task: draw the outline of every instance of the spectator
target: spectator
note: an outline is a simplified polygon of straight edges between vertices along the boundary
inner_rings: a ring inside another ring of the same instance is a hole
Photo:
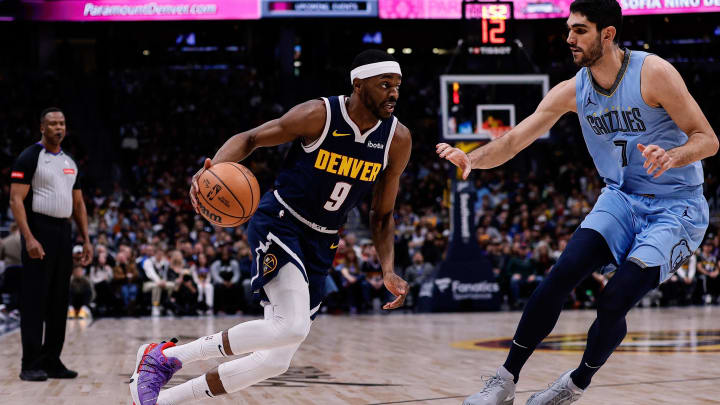
[[[204,253],[199,253],[197,256],[197,263],[192,269],[192,277],[198,291],[198,302],[199,308],[207,314],[211,314],[214,306],[214,287],[212,283],[207,257]]]
[[[151,292],[151,316],[159,316],[161,313],[161,307],[163,292],[172,293],[175,285],[169,278],[170,274],[168,261],[165,257],[165,251],[159,246],[148,247],[148,253],[153,252],[153,256],[143,261],[143,270],[147,281],[143,282],[142,293]]]
[[[190,271],[186,268],[185,264],[185,260],[180,250],[174,250],[169,253],[168,269],[167,273],[166,278],[169,282],[175,283],[175,281],[180,279],[185,273],[190,274]]]
[[[413,307],[416,305],[419,292],[422,284],[430,279],[434,271],[434,267],[430,263],[426,263],[421,252],[417,250],[412,258],[412,264],[405,269],[404,278],[410,286],[410,293],[408,296],[410,302],[406,302],[408,306]]]
[[[425,240],[420,250],[420,251],[427,262],[434,265],[438,263],[442,258],[443,250],[444,252],[442,236],[433,228],[428,230],[425,235]]]
[[[537,271],[542,277],[548,274],[554,265],[556,261],[551,255],[550,249],[547,243],[541,241],[533,251],[533,259],[537,267]]]
[[[100,315],[113,312],[115,308],[115,300],[112,290],[113,274],[113,270],[111,266],[108,262],[108,254],[102,245],[97,247],[98,254],[96,260],[90,267],[89,278],[92,283],[96,296],[95,295],[96,312]]]
[[[249,279],[251,274],[250,269],[251,264],[252,266],[252,258],[249,246],[245,241],[241,241],[237,244],[238,248],[237,261],[239,266],[242,279]]]
[[[513,255],[509,260],[505,269],[506,277],[509,278],[510,288],[510,305],[516,309],[521,309],[524,305],[525,298],[529,296],[542,279],[542,277],[539,273],[536,265],[529,256],[530,252],[529,248],[525,242],[517,242],[514,244]]]
[[[135,263],[126,251],[119,251],[116,256],[116,265],[113,271],[113,282],[123,304],[122,311],[128,315],[135,315],[139,288],[139,275]]]
[[[220,258],[211,264],[211,272],[214,284],[214,309],[215,313],[233,314],[241,308],[244,301],[242,289],[240,285],[241,275],[238,262],[231,257],[230,245],[222,244]]]
[[[361,266],[361,271],[364,275],[364,280],[362,281],[364,306],[369,307],[375,312],[379,312],[381,305],[390,298],[390,294],[384,285],[382,277],[382,271],[377,253],[373,245],[369,245],[364,250],[368,258]]]
[[[91,281],[85,276],[85,269],[80,265],[76,265],[73,270],[70,282],[70,305],[68,311],[68,318],[89,319],[92,315],[89,306],[93,298],[93,290]]]
[[[714,254],[714,247],[711,240],[706,240],[702,246],[702,250],[698,258],[697,271],[697,279],[698,285],[696,291],[700,296],[700,300],[696,300],[708,305],[716,301],[720,290],[720,267],[717,258]]]
[[[420,250],[425,242],[427,230],[425,227],[420,224],[416,224],[414,230],[408,243],[409,250],[409,254],[412,256],[415,252]]]
[[[13,310],[18,308],[22,265],[21,257],[22,253],[22,249],[20,233],[17,226],[14,222],[10,227],[10,234],[0,241],[0,259],[2,263],[3,270],[0,279],[0,294],[7,294],[8,298],[8,303],[7,310]]]
[[[197,286],[194,282],[191,272],[184,267],[184,259],[182,254],[179,250],[175,250],[170,253],[169,265],[171,274],[176,275],[174,283],[174,290],[172,294],[172,298],[175,314],[180,316],[187,315],[197,315],[198,303],[198,291]]]
[[[348,249],[344,258],[335,268],[336,272],[340,275],[338,284],[341,286],[342,296],[351,315],[358,313],[358,309],[362,309],[363,301],[363,290],[362,283],[364,279],[364,275],[361,271],[360,262],[354,249]]]
[[[83,246],[81,245],[75,245],[72,249],[72,257],[73,267],[78,266],[82,266],[81,261],[82,263],[83,251]]]
[[[690,301],[693,293],[695,282],[695,276],[697,265],[697,256],[698,252],[694,252],[686,262],[665,282],[659,286],[662,293],[661,302],[661,306],[676,305],[687,305]]]

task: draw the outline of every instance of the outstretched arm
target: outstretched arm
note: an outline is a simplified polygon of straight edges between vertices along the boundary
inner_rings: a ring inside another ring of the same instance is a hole
[[[699,106],[689,92],[681,76],[670,63],[655,55],[651,55],[646,58],[641,74],[642,95],[648,105],[653,106],[662,106],[681,130],[688,136],[688,141],[683,145],[669,150],[665,150],[657,145],[647,145],[638,144],[638,148],[646,159],[644,166],[649,174],[655,172],[654,177],[658,177],[670,168],[681,167],[714,155],[718,152],[718,138],[709,123]],[[662,86],[652,85],[663,82]]]
[[[399,187],[399,180],[409,160],[412,143],[410,132],[404,125],[398,123],[389,152],[388,165],[382,173],[374,187],[370,217],[370,225],[372,233],[372,239],[380,260],[385,285],[391,293],[397,297],[393,302],[384,305],[383,309],[393,309],[401,306],[408,291],[408,284],[394,272],[394,247],[395,225],[393,215],[394,206]]]
[[[320,136],[325,124],[326,112],[324,101],[320,100],[311,100],[294,107],[281,117],[267,122],[255,128],[235,135],[229,139],[225,143],[217,152],[212,160],[213,164],[224,162],[238,162],[244,159],[254,150],[259,147],[267,147],[274,146],[292,141],[299,137],[303,137],[309,143],[316,139]]]
[[[463,170],[463,178],[467,178],[471,169],[488,169],[501,165],[509,160],[550,129],[564,113],[577,110],[575,99],[575,77],[560,83],[550,90],[538,106],[535,112],[523,120],[514,128],[500,138],[490,142],[468,154],[445,143],[438,144],[436,150],[440,157],[448,160]]]
[[[215,164],[223,162],[237,162],[243,160],[258,147],[269,147],[289,142],[301,137],[309,144],[318,138],[324,128],[327,114],[324,101],[320,100],[312,100],[295,106],[281,117],[267,122],[255,128],[235,135],[228,139],[217,152],[212,160],[206,159],[202,168],[193,176],[190,193],[190,198],[195,211],[199,213],[197,205],[197,193],[199,189],[197,180],[203,171]]]

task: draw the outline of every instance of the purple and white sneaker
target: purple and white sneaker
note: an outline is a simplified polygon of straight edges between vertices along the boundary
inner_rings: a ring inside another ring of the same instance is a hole
[[[182,362],[178,359],[174,357],[167,357],[162,353],[166,348],[175,346],[177,339],[173,338],[170,342],[166,342],[145,344],[140,347],[137,353],[135,369],[130,381],[130,391],[133,401],[133,405],[155,405],[159,394],[160,390],[182,366]]]

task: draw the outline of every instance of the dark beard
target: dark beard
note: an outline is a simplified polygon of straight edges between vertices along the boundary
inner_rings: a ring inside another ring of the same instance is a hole
[[[597,42],[589,49],[584,53],[579,61],[575,62],[577,66],[584,67],[589,67],[596,63],[603,55],[603,51],[601,43],[599,36],[598,37]]]
[[[376,106],[378,105],[373,104],[372,100],[366,95],[362,97],[362,101],[365,107],[379,120],[385,119],[384,118],[381,114],[380,107]]]

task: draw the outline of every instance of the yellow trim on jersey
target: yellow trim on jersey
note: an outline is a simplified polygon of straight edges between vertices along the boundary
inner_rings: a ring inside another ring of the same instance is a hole
[[[616,83],[613,84],[612,92],[609,94],[605,94],[597,90],[602,87],[597,86],[597,88],[595,83],[589,68],[586,68],[591,85],[594,91],[599,94],[608,98],[612,97],[619,87],[629,67],[631,55],[632,51],[626,48],[625,50],[627,53],[627,61],[625,64],[625,58],[623,61],[623,65],[621,66],[622,74],[619,80],[616,80]]]

